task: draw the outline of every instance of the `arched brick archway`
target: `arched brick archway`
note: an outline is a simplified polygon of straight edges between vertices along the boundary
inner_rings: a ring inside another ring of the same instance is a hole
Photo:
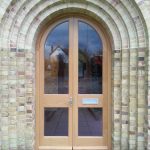
[[[147,99],[148,87],[147,82],[148,76],[148,61],[149,41],[148,37],[149,33],[149,26],[147,16],[147,8],[150,3],[143,1],[117,1],[119,0],[95,1],[88,0],[82,1],[62,1],[58,0],[48,1],[39,1],[35,0],[29,1],[25,0],[19,1],[12,0],[6,1],[2,0],[0,3],[0,16],[1,20],[0,27],[0,44],[1,52],[0,56],[1,60],[1,101],[0,105],[1,109],[1,118],[2,123],[0,127],[0,149],[33,149],[35,141],[35,99],[35,93],[34,91],[36,87],[35,80],[35,43],[38,33],[45,23],[55,16],[63,13],[72,12],[79,12],[85,15],[92,17],[105,26],[111,37],[113,46],[112,53],[112,99],[113,103],[112,106],[113,110],[112,117],[112,140],[114,149],[143,149],[149,145],[147,138],[148,134],[147,111]]]

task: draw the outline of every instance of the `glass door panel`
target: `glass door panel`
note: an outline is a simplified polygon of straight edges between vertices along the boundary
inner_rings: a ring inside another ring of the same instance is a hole
[[[93,28],[88,24],[84,22],[79,21],[78,24],[78,34],[79,32],[78,39],[78,63],[78,83],[79,87],[78,90],[79,94],[101,94],[102,92],[102,61],[103,53],[102,42],[100,38],[98,33],[96,32],[94,28]]]
[[[68,136],[68,108],[45,108],[44,111],[44,136]]]
[[[78,134],[80,136],[102,136],[103,125],[102,120],[103,120],[102,115],[102,108],[79,108],[78,112],[79,116],[78,121],[78,127],[79,125]]]
[[[68,59],[69,54],[69,50],[68,52],[69,46],[69,23],[67,22],[65,22],[58,25],[49,33],[45,43],[44,54],[44,70],[45,68],[44,77],[44,93],[47,94],[67,94],[68,92],[68,69],[69,65],[68,64],[69,57]]]

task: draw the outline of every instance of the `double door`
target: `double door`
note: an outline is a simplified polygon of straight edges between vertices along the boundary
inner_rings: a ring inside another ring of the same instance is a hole
[[[107,65],[108,67],[107,51],[104,47],[103,39],[100,31],[98,27],[89,22],[79,18],[75,18],[71,18],[65,19],[53,24],[43,35],[40,41],[39,51],[37,53],[38,60],[37,65],[37,73],[38,79],[37,84],[38,88],[37,119],[36,126],[37,124],[38,149],[61,149],[65,150],[70,149],[108,149],[108,99],[107,94],[108,88],[108,74]]]

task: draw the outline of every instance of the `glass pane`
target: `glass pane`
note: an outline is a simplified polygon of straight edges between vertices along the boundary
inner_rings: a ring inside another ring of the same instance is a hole
[[[44,136],[68,136],[68,109],[66,108],[45,108],[44,111]]]
[[[103,55],[102,48],[102,42],[100,38],[98,33],[89,25],[83,22],[79,22],[79,50],[78,69],[79,89],[79,93],[82,94],[101,94],[102,92],[102,59]]]
[[[103,129],[102,124],[103,124],[102,117],[102,109],[100,108],[79,108],[78,124],[78,129],[79,127],[78,134],[80,136],[102,136],[102,127]]]
[[[65,23],[60,24],[53,29],[49,34],[46,40],[45,44],[44,57],[45,64],[44,71],[45,69],[44,76],[44,86],[45,94],[67,94],[68,92],[68,54],[68,43],[69,33],[68,26],[68,22],[63,22]]]

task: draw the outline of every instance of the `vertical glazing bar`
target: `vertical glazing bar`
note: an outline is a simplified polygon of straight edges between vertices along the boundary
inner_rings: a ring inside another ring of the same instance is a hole
[[[73,108],[73,116],[74,120],[73,121],[73,145],[75,146],[77,142],[78,134],[78,102],[77,104],[78,96],[78,20],[74,18],[73,18],[72,22],[73,34],[73,60],[72,58],[73,62],[73,97],[74,101]]]
[[[73,68],[73,29],[72,24],[73,26],[72,19],[73,18],[69,18],[69,90],[68,101],[71,99],[69,98],[73,96],[73,70],[72,72]],[[69,129],[69,142],[72,147],[73,139],[73,123],[72,125],[73,121],[73,108],[72,106],[70,107],[69,105],[69,127],[68,125]]]

